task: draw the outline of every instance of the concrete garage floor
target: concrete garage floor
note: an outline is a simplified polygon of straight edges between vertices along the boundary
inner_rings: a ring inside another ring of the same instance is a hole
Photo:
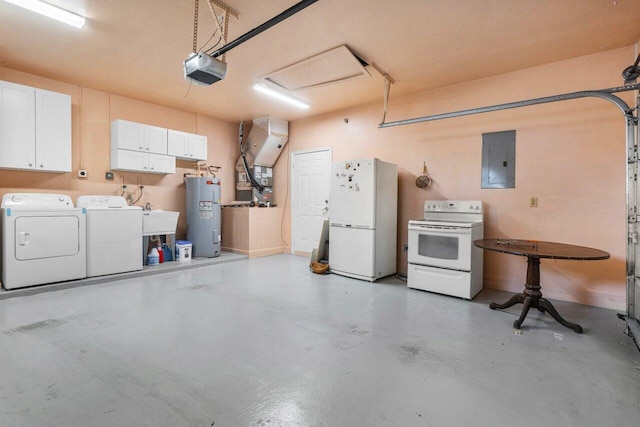
[[[393,277],[371,284],[334,275],[320,276],[308,272],[308,259],[288,254],[228,263],[0,300],[0,426],[355,426],[637,426],[640,422],[640,353],[614,311],[554,301],[561,314],[585,328],[581,336],[533,309],[518,335],[511,326],[520,311],[518,305],[502,312],[489,310],[488,302],[507,300],[509,293],[485,290],[472,302],[409,289]]]

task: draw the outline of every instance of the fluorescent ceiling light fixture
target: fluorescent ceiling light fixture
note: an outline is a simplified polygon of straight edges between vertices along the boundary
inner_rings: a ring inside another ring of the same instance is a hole
[[[289,95],[271,88],[261,83],[254,83],[253,88],[257,91],[263,93],[287,103],[288,103],[302,109],[307,109],[311,106],[309,104],[301,100]]]
[[[38,0],[4,0],[4,1],[40,14],[78,28],[82,28],[85,23],[85,18],[52,5]]]

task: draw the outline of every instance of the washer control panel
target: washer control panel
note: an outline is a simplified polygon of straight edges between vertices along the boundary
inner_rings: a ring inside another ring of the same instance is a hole
[[[114,208],[118,208],[127,207],[128,204],[125,198],[120,196],[104,195],[90,195],[86,196],[79,196],[77,200],[77,207],[91,207]]]

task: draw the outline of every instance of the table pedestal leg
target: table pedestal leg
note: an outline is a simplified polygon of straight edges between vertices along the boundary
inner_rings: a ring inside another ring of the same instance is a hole
[[[503,309],[508,308],[518,303],[522,303],[524,300],[524,295],[522,294],[516,294],[511,297],[508,301],[502,304],[492,303],[490,305],[490,309],[494,310],[495,309]]]
[[[541,312],[547,312],[562,325],[572,329],[578,333],[583,333],[582,329],[579,325],[571,323],[562,318],[553,305],[546,299],[542,298],[540,282],[540,259],[535,257],[528,257],[527,279],[525,285],[525,289],[522,294],[512,296],[506,303],[502,304],[490,303],[490,309],[502,309],[510,307],[518,303],[522,303],[523,305],[520,317],[514,323],[514,328],[519,329],[527,315],[530,308],[536,308]]]
[[[528,313],[533,301],[532,297],[527,296],[525,297],[524,298],[523,305],[520,317],[515,321],[514,322],[514,328],[519,329],[520,329],[521,326]]]
[[[550,301],[542,297],[539,302],[539,309],[543,309],[541,311],[547,312],[552,315],[554,319],[564,326],[573,329],[577,333],[582,333],[583,331],[580,325],[571,323],[565,320],[557,311]]]

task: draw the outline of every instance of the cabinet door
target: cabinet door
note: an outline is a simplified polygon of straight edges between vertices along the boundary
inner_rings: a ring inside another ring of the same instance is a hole
[[[175,173],[175,157],[171,156],[128,150],[117,150],[111,150],[110,156],[111,164],[111,169],[116,170],[123,170],[140,172],[161,173]]]
[[[207,137],[205,136],[173,130],[168,130],[168,154],[183,159],[196,161],[207,159]]]
[[[128,150],[119,150],[111,150],[111,169],[116,170],[126,170],[133,171],[148,172],[148,154],[143,152]]]
[[[144,143],[145,151],[152,153],[167,154],[167,129],[148,125],[144,125]]]
[[[169,129],[168,132],[168,147],[167,154],[181,158],[188,158],[188,146],[189,134],[185,132],[178,131]]]
[[[36,113],[35,128],[36,143],[35,164],[37,170],[48,171],[71,172],[72,144],[71,119],[71,99],[69,95],[36,89],[35,94]]]
[[[154,173],[175,173],[175,158],[176,157],[149,153],[148,156],[148,164],[149,166],[148,171]]]
[[[0,82],[0,167],[24,169],[31,169],[35,167],[35,89],[30,87],[6,82]]]
[[[144,126],[145,125],[118,119],[120,120],[114,120],[111,124],[111,149],[144,150]]]
[[[190,134],[188,148],[189,158],[193,160],[207,160],[207,137],[202,135]]]

